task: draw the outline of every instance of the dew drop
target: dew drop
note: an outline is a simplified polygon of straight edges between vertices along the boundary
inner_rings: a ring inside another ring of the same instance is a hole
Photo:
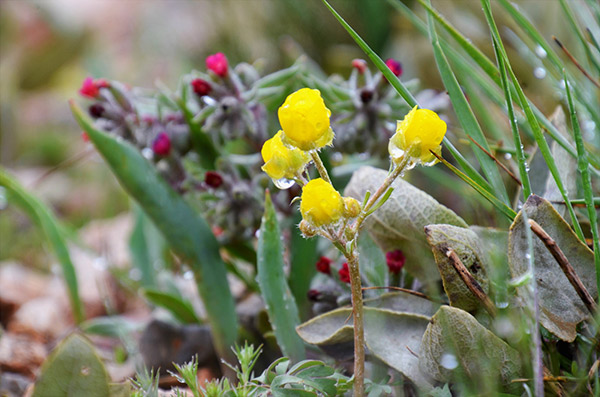
[[[525,257],[527,260],[531,259],[531,256],[528,252],[527,254],[526,252]]]
[[[257,229],[255,233],[255,238],[259,239],[258,238],[260,237],[261,233],[260,229]]]
[[[538,57],[544,59],[542,58],[546,58],[547,54],[547,53],[543,47],[539,45],[537,45],[535,49],[535,52]]]
[[[5,188],[0,186],[0,210],[3,210],[7,208],[8,204],[8,200],[6,194],[6,190]]]
[[[141,280],[142,274],[140,270],[136,268],[132,268],[129,272],[129,276],[133,281],[137,281]]]
[[[83,366],[81,369],[81,374],[84,376],[88,376],[90,373],[90,368],[86,366]]]
[[[192,280],[194,276],[192,271],[190,270],[183,272],[183,278],[186,280]]]
[[[510,153],[506,153],[505,152],[504,157],[506,160],[510,160],[512,158],[512,154]]]
[[[543,79],[546,75],[546,70],[542,67],[536,67],[533,72],[534,76],[538,79]]]
[[[444,353],[441,358],[440,361],[440,365],[445,368],[450,370],[454,369],[458,366],[458,362],[456,357],[453,355],[448,353]]]
[[[530,171],[530,167],[528,163],[526,161],[524,164],[525,171],[528,172]]]
[[[293,186],[295,182],[292,180],[285,178],[280,178],[282,179],[273,180],[274,183],[276,187],[282,190],[284,190],[288,189]]]
[[[151,148],[145,147],[147,148],[142,149],[141,154],[142,152],[142,156],[148,160],[152,160],[154,156],[154,154]]]
[[[215,106],[217,103],[217,101],[211,97],[209,96],[203,96],[202,99],[205,104],[209,106]]]
[[[107,262],[105,258],[100,256],[93,259],[93,267],[97,270],[103,271],[104,270],[107,268]]]
[[[504,309],[508,307],[509,306],[509,302],[505,301],[497,301],[495,304],[497,308],[502,309]]]

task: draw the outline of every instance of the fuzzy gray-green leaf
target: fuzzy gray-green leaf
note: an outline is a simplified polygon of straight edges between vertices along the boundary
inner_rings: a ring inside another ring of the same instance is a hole
[[[432,249],[443,283],[444,289],[452,306],[468,311],[474,311],[480,306],[480,302],[467,287],[456,271],[447,255],[449,249],[454,251],[471,274],[478,282],[486,294],[489,292],[488,264],[478,237],[471,229],[441,224],[443,225],[428,225],[425,229],[428,241]]]
[[[497,379],[504,387],[509,387],[511,380],[521,376],[521,367],[519,353],[483,326],[471,315],[465,311],[449,306],[442,306],[431,320],[423,336],[419,358],[419,366],[423,372],[428,374],[436,380],[442,382],[446,382],[461,376],[465,376],[477,385],[484,386],[484,382],[491,383]]]
[[[528,218],[537,222],[555,241],[569,261],[592,297],[597,297],[596,279],[593,252],[579,240],[565,220],[559,215],[550,202],[538,196],[532,195],[527,201],[518,215],[510,229],[508,253],[510,269],[513,277],[518,277],[524,274],[528,268],[527,259],[525,255],[528,251],[525,226],[523,220],[522,211],[526,211]],[[534,236],[533,247],[535,274],[540,305],[540,323],[553,334],[565,341],[572,342],[576,336],[576,325],[589,317],[589,312],[566,277],[558,264],[546,247],[538,238]]]
[[[387,202],[377,211],[366,219],[365,226],[374,240],[385,252],[401,248],[407,258],[405,268],[423,281],[439,279],[439,275],[427,243],[423,227],[433,223],[443,223],[467,228],[466,222],[451,210],[437,202],[434,198],[403,180],[399,178],[390,186],[395,189]],[[387,171],[367,166],[359,169],[355,172],[345,190],[345,195],[361,200],[367,191],[375,192],[387,175]]]

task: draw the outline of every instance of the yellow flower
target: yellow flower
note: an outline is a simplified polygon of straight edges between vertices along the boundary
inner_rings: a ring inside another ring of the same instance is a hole
[[[332,185],[320,178],[309,181],[303,188],[301,198],[300,210],[304,219],[310,224],[317,227],[334,224],[343,217],[345,208],[344,201],[339,193],[334,189]]]
[[[265,163],[261,169],[268,174],[273,180],[278,180],[283,178],[292,179],[296,176],[301,173],[311,158],[304,152],[298,149],[290,149],[282,143],[282,138],[283,132],[280,130],[275,136],[265,142],[262,148],[261,153],[263,159]]]
[[[331,144],[334,136],[333,130],[330,127],[330,122],[329,118],[331,114],[330,110],[326,107],[319,90],[306,88],[303,88],[289,95],[278,111],[279,120],[284,133],[283,141],[287,144],[298,148],[305,151],[317,149]]]
[[[424,165],[434,165],[438,160],[429,152],[431,150],[437,153],[441,153],[441,143],[448,127],[445,122],[433,111],[426,109],[419,109],[415,106],[405,117],[403,120],[398,122],[396,132],[391,138],[388,146],[392,161],[397,162],[404,156],[409,156],[413,163],[420,163]]]

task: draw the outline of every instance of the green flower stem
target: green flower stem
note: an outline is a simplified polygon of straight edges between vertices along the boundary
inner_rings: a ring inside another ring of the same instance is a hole
[[[312,159],[318,171],[321,178],[330,184],[333,185],[326,169],[316,150],[313,150],[309,152]]]
[[[364,320],[363,301],[361,280],[359,266],[358,256],[354,251],[346,254],[346,257],[349,269],[351,285],[351,289],[353,312],[354,338],[354,397],[364,396],[364,375],[365,355]]]
[[[356,237],[357,236],[361,225],[365,218],[369,215],[369,211],[377,202],[382,195],[386,192],[397,177],[401,175],[404,169],[409,161],[410,157],[404,155],[396,165],[394,169],[390,172],[386,178],[383,183],[374,194],[370,197],[368,201],[364,206],[355,223],[353,227],[353,235]]]

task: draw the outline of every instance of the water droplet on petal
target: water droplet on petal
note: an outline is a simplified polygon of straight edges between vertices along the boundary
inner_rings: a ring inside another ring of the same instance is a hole
[[[274,180],[273,181],[276,187],[282,190],[285,190],[291,188],[294,184],[295,182],[292,180],[285,178],[280,178],[282,179]]]

